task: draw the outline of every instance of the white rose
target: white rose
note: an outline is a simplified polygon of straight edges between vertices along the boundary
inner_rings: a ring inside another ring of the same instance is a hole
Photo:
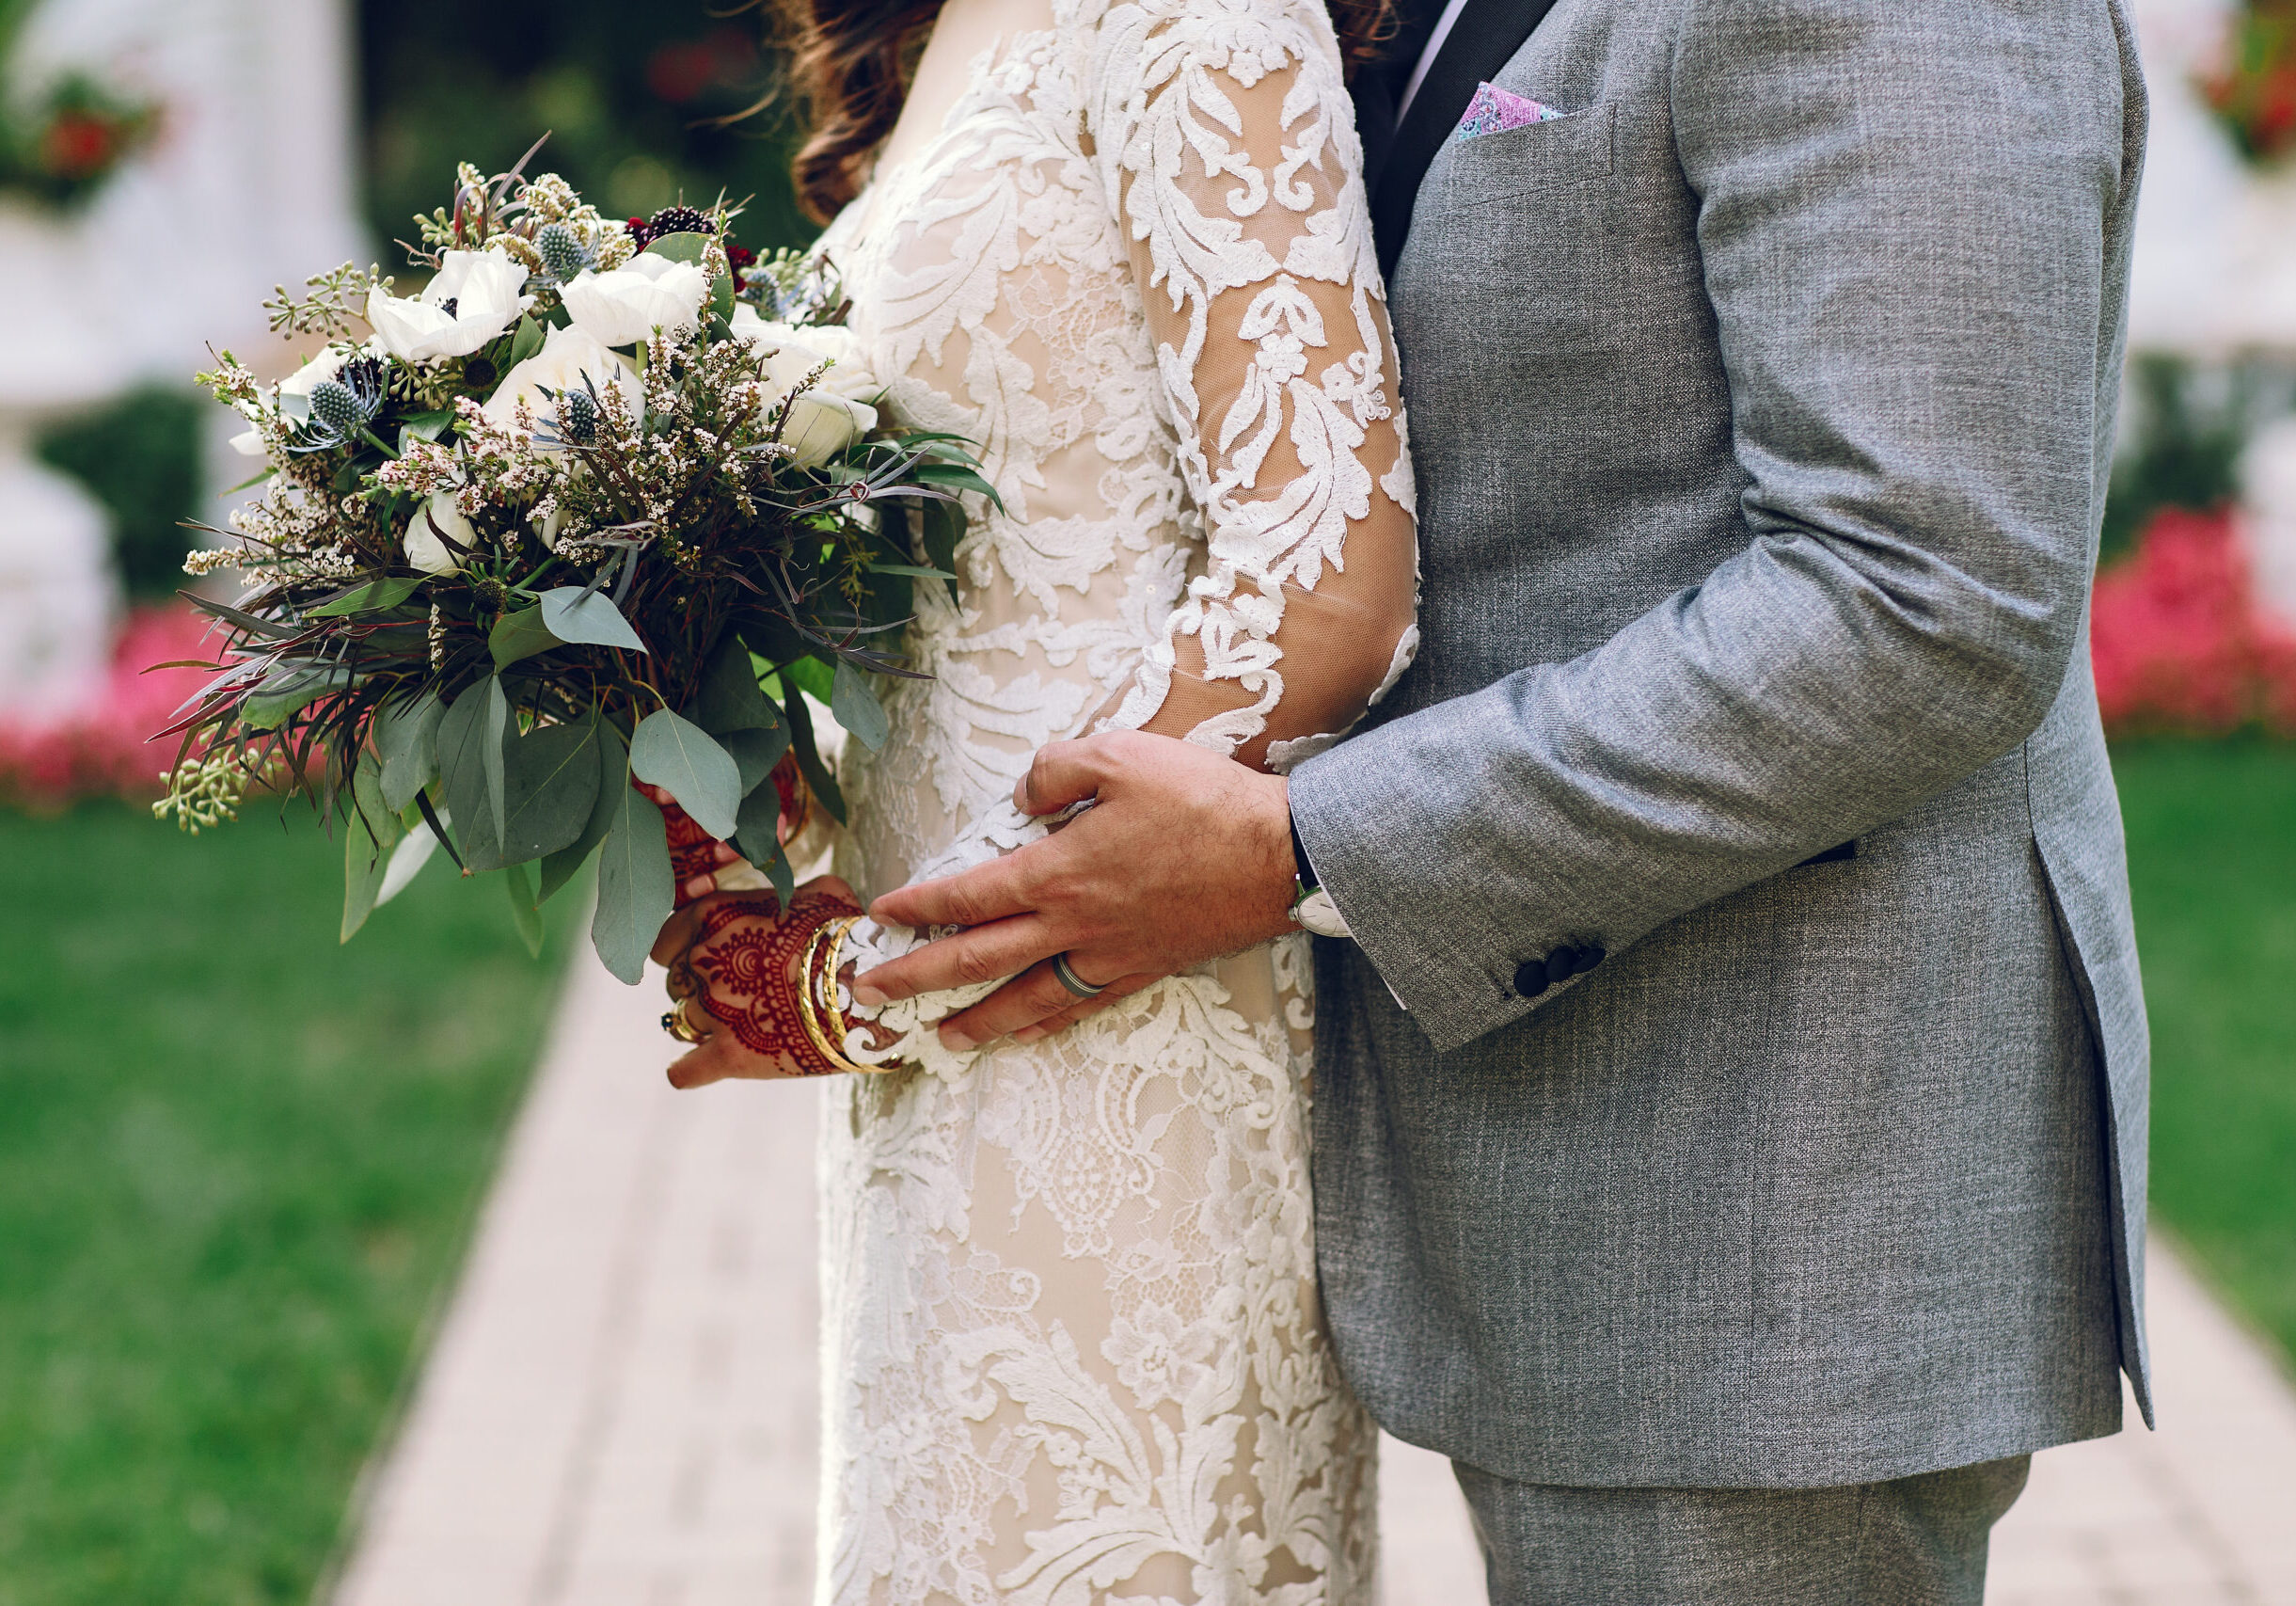
[[[633,417],[643,411],[642,386],[636,366],[579,326],[549,329],[540,351],[515,366],[482,409],[487,418],[506,428],[515,428],[515,408],[522,400],[539,424],[553,421],[558,404],[541,394],[545,388],[555,393],[584,390],[585,377],[602,396],[608,390],[620,390]]]
[[[377,290],[370,293],[366,315],[385,351],[408,363],[469,355],[501,334],[532,301],[519,294],[528,273],[499,247],[481,252],[451,250],[444,253],[441,269],[417,299],[395,297]]]
[[[457,571],[463,560],[439,538],[441,533],[466,549],[475,549],[479,538],[473,527],[458,507],[452,490],[440,490],[433,493],[412,517],[403,537],[403,547],[410,565],[428,574],[441,575]]]
[[[562,289],[563,303],[572,322],[606,346],[630,345],[648,339],[656,328],[673,329],[695,326],[709,289],[708,278],[698,264],[678,262],[657,253],[641,252],[623,266],[603,274],[586,269]]]
[[[760,370],[768,390],[764,408],[770,413],[826,360],[832,364],[794,404],[782,438],[795,450],[800,466],[816,467],[877,426],[879,415],[871,400],[879,396],[883,388],[857,360],[857,342],[850,330],[841,326],[794,327],[762,319],[746,304],[736,308],[731,326],[736,336],[766,348]]]

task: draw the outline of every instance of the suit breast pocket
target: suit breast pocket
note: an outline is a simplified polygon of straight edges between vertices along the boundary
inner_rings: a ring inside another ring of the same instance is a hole
[[[1627,287],[1614,206],[1616,107],[1607,103],[1566,117],[1449,144],[1429,168],[1398,278],[1409,294],[1465,298],[1481,319],[1538,347],[1568,350],[1607,343],[1616,329]]]

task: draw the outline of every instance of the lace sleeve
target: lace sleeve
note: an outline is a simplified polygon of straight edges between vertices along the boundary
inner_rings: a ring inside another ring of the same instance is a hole
[[[1109,723],[1180,737],[1251,763],[1283,769],[1351,724],[1407,664],[1417,644],[1414,497],[1403,420],[1389,385],[1397,368],[1360,173],[1360,151],[1330,22],[1317,0],[1150,0],[1111,7],[1093,34],[1087,124],[1113,203],[1123,220],[1185,478],[1207,535],[1204,563]]]

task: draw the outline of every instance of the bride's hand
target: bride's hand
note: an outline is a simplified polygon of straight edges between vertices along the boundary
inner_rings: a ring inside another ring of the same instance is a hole
[[[804,1037],[796,1007],[807,941],[825,914],[860,914],[860,906],[847,883],[826,876],[801,885],[785,914],[769,892],[712,895],[678,912],[665,927],[653,956],[670,969],[670,988],[688,1027],[701,1037],[696,1046],[668,1068],[672,1086],[689,1089],[729,1078],[773,1079],[822,1073],[818,1053]]]
[[[739,853],[730,843],[710,839],[683,811],[670,793],[652,784],[634,782],[635,788],[661,808],[670,835],[673,864],[686,873],[675,888],[676,902],[680,910],[717,892],[716,871],[742,861]],[[695,867],[702,865],[713,867],[705,869]]]

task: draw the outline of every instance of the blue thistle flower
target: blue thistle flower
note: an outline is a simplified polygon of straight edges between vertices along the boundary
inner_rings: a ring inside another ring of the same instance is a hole
[[[381,410],[386,395],[387,369],[380,359],[363,355],[346,361],[334,377],[313,386],[309,398],[310,416],[289,447],[293,452],[309,453],[335,449],[356,443]]]

